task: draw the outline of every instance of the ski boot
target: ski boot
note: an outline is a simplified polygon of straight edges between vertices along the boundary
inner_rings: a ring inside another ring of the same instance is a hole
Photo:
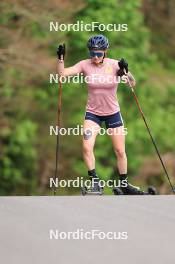
[[[103,189],[99,184],[99,179],[97,175],[89,177],[91,178],[92,183],[91,187],[87,188],[88,187],[84,186],[81,188],[81,192],[83,196],[87,194],[92,195],[102,195],[103,193]]]
[[[119,187],[121,188],[117,187],[113,188],[114,195],[155,195],[156,193],[156,189],[154,187],[150,186],[146,192],[141,190],[140,188],[132,185],[128,183],[126,187]]]

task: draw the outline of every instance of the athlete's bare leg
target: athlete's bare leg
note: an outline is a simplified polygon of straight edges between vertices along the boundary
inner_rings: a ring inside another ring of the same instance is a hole
[[[83,157],[86,165],[89,171],[95,169],[95,163],[94,148],[96,137],[97,136],[99,132],[100,126],[94,122],[90,120],[84,120],[83,131],[84,131],[83,138]]]
[[[110,128],[110,135],[112,142],[115,154],[116,154],[117,160],[117,167],[120,174],[127,174],[127,158],[125,150],[125,138],[124,129],[121,125],[121,127],[114,128]]]

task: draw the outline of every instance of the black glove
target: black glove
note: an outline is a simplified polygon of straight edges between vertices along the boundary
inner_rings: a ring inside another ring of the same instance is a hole
[[[127,61],[126,61],[122,58],[121,58],[118,63],[120,69],[119,69],[117,73],[119,76],[123,76],[125,73],[126,72],[127,74],[128,72],[128,65]],[[125,70],[125,72],[123,71]]]
[[[65,53],[65,44],[62,45],[59,45],[57,51],[57,56],[59,60],[62,59],[62,56],[64,61]]]

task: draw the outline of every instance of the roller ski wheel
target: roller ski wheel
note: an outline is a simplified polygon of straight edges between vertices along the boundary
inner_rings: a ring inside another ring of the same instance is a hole
[[[88,188],[84,186],[84,187],[81,188],[81,193],[83,196],[88,195],[102,195],[103,193],[103,188],[99,187],[98,189]]]
[[[148,189],[148,194],[152,195],[156,195],[157,193],[156,188],[152,186],[149,186]]]
[[[81,189],[81,193],[84,197],[87,193],[87,188],[86,187],[82,187]]]
[[[124,195],[123,191],[119,188],[117,187],[116,187],[113,189],[114,195]]]

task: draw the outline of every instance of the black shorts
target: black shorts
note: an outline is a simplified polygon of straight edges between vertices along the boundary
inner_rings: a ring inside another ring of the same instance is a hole
[[[91,120],[98,124],[100,127],[102,122],[105,122],[106,128],[114,128],[118,127],[123,126],[123,121],[120,111],[115,113],[114,114],[105,116],[101,116],[94,114],[90,112],[86,112],[85,116],[85,120]]]

